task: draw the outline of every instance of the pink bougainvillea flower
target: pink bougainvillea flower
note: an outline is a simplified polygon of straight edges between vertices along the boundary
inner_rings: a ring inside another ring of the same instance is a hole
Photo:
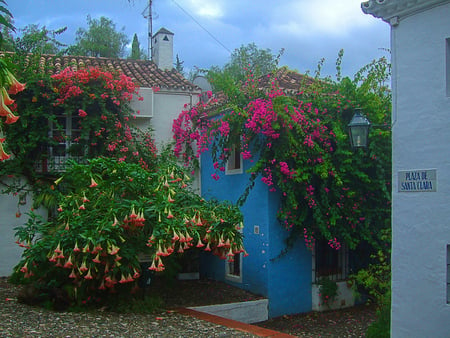
[[[78,115],[81,117],[86,117],[87,115],[87,114],[84,110],[80,109],[78,111]]]
[[[6,160],[10,158],[11,155],[7,154],[4,150],[3,146],[3,142],[6,140],[4,138],[0,138],[0,161]]]

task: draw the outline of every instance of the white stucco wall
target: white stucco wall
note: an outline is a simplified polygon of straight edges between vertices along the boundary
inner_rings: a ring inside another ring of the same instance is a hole
[[[153,115],[151,118],[137,117],[135,122],[135,126],[145,130],[150,127],[152,128],[156,146],[160,149],[168,143],[173,141],[172,135],[172,126],[174,119],[176,119],[183,110],[187,109],[184,105],[194,105],[198,102],[200,91],[193,93],[189,93],[175,90],[161,89],[154,94],[153,98],[154,102],[148,102],[148,104],[153,104]]]
[[[450,337],[450,304],[447,304],[446,285],[447,276],[446,257],[446,247],[450,242],[450,99],[447,95],[446,74],[446,39],[450,37],[450,4],[447,4],[401,19],[398,26],[392,26],[392,37],[393,87],[394,93],[393,110],[393,219],[392,282],[392,337]],[[437,169],[437,192],[398,192],[398,174],[400,170]]]
[[[19,197],[12,194],[0,194],[0,277],[10,276],[14,267],[20,260],[23,249],[19,245],[15,243],[16,240],[14,236],[15,232],[14,228],[25,224],[28,219],[27,213],[31,211],[32,200],[29,194],[26,199],[26,204],[22,205],[18,205]],[[2,178],[2,182],[10,183],[11,181],[6,178]],[[43,210],[35,212],[44,215]],[[16,217],[16,212],[20,212],[20,217]]]

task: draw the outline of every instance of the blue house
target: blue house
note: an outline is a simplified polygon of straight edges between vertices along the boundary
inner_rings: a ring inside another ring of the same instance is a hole
[[[345,246],[340,250],[333,250],[325,243],[317,243],[314,250],[308,249],[301,235],[294,244],[287,249],[286,240],[290,233],[280,225],[277,214],[281,201],[279,193],[271,191],[267,185],[257,178],[254,185],[241,209],[244,216],[244,225],[243,229],[244,245],[248,255],[236,254],[232,262],[207,253],[200,255],[200,275],[204,277],[224,282],[262,296],[268,299],[269,307],[269,318],[290,314],[352,306],[354,302],[353,293],[345,280],[349,272],[350,261],[349,252]],[[227,161],[225,170],[217,181],[211,152],[206,152],[201,155],[201,194],[206,199],[226,200],[236,203],[248,184],[250,176],[246,171],[252,166],[251,160],[244,160],[239,152],[233,151]],[[318,282],[320,278],[325,276],[338,282],[338,296],[332,305],[321,305]]]

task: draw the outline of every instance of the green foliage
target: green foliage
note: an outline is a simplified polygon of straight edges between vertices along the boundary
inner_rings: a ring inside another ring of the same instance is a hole
[[[102,304],[110,293],[126,294],[131,291],[137,292],[137,283],[143,271],[139,259],[141,255],[149,258],[151,263],[149,269],[158,272],[164,271],[167,262],[191,248],[195,248],[210,251],[221,257],[226,258],[243,251],[241,234],[238,230],[242,223],[242,216],[237,208],[229,204],[205,201],[188,189],[188,177],[170,156],[163,156],[158,159],[152,172],[136,164],[121,162],[111,158],[91,159],[87,165],[73,163],[64,175],[55,181],[58,207],[56,215],[47,222],[42,222],[34,215],[25,226],[17,228],[18,241],[25,249],[22,259],[13,273],[22,277],[22,283],[32,283],[39,290],[65,290],[69,303],[81,306],[90,301]]]
[[[390,302],[383,304],[383,306],[377,310],[377,317],[376,321],[371,324],[368,328],[366,333],[366,337],[371,338],[390,338],[390,321],[391,311]]]
[[[368,337],[390,337],[390,321],[391,299],[391,265],[390,261],[391,245],[391,233],[390,229],[381,230],[380,239],[384,242],[384,246],[375,254],[371,256],[373,262],[366,268],[361,270],[356,274],[352,276],[358,286],[359,292],[368,293],[372,300],[376,302],[377,306],[377,319],[369,328],[367,332]]]
[[[357,285],[370,295],[376,303],[382,306],[389,301],[390,297],[391,281],[390,247],[391,239],[391,233],[390,229],[386,229],[380,231],[380,240],[384,242],[384,247],[380,248],[376,253],[371,256],[373,262],[365,269],[360,270],[360,271],[351,277],[356,281]]]
[[[334,301],[337,295],[338,287],[336,281],[331,280],[326,277],[324,277],[320,279],[318,283],[319,287],[319,294],[321,301],[321,305],[325,305],[329,307],[331,306],[331,305]]]
[[[13,16],[6,6],[7,4],[5,0],[0,0],[0,29],[1,27],[0,34],[0,47],[4,48],[5,36],[4,38],[5,32],[7,36],[8,35],[10,30],[11,31],[15,31],[15,28],[12,22],[12,20]]]
[[[183,68],[184,61],[181,61],[178,54],[176,56],[175,68],[180,74],[184,75],[184,66]]]
[[[70,47],[68,53],[75,55],[81,55],[97,57],[119,58],[124,56],[125,48],[129,41],[129,40],[123,30],[120,32],[116,30],[116,26],[111,19],[102,16],[98,19],[92,19],[88,14],[87,19],[88,29],[79,28],[76,33],[76,44]]]
[[[222,69],[218,67],[213,67],[205,72],[208,79],[213,86],[216,92],[221,91],[226,91],[232,88],[235,83],[243,83],[250,72],[256,78],[271,73],[277,68],[279,59],[284,51],[282,49],[278,55],[273,55],[270,49],[260,49],[253,42],[245,46],[243,45],[239,48],[234,50],[231,56],[231,60]]]
[[[143,60],[147,58],[146,53],[140,48],[140,44],[138,39],[137,34],[134,34],[132,44],[131,54],[129,58],[135,60]]]
[[[56,54],[61,51],[62,48],[67,46],[57,40],[57,36],[61,34],[66,31],[67,27],[63,27],[59,29],[55,30],[48,30],[44,25],[41,29],[38,24],[31,24],[20,30],[22,32],[22,36],[15,39],[14,44],[14,51],[20,53],[26,54],[30,53],[45,54]]]

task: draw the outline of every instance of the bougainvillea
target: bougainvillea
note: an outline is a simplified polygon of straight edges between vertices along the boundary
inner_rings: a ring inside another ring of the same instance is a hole
[[[202,103],[196,107],[182,112],[174,124],[175,154],[188,164],[195,163],[201,153],[211,150],[215,171],[213,179],[218,180],[234,145],[239,144],[243,159],[250,162],[251,166],[247,171],[251,180],[238,202],[243,203],[255,181],[260,179],[271,192],[279,194],[282,203],[278,215],[279,222],[295,237],[302,236],[309,247],[313,247],[316,239],[326,239],[332,248],[340,249],[343,243],[353,248],[362,241],[368,241],[376,245],[376,234],[379,229],[389,227],[390,216],[390,133],[389,128],[390,106],[390,92],[385,84],[389,76],[389,65],[382,59],[367,66],[357,73],[354,79],[345,78],[337,82],[327,80],[311,79],[296,92],[288,94],[277,86],[277,79],[272,75],[268,88],[256,88],[254,82],[248,81],[241,90],[246,96],[246,103],[242,104],[229,95],[226,103],[217,107],[217,101],[208,106]],[[350,147],[347,134],[347,127],[355,107],[363,108],[366,115],[379,128],[373,128],[370,135],[371,141],[369,150],[353,152]],[[228,93],[234,93],[237,88],[231,88]]]
[[[203,200],[188,188],[189,178],[171,158],[162,156],[155,165],[156,171],[149,171],[136,164],[131,164],[112,159],[102,158],[91,160],[89,165],[75,164],[54,183],[65,193],[58,193],[58,203],[57,214],[53,221],[39,223],[36,218],[18,231],[18,243],[25,248],[22,261],[17,265],[15,274],[21,276],[27,282],[51,281],[58,288],[70,289],[73,300],[80,303],[88,297],[135,287],[142,272],[139,257],[145,257],[150,263],[149,269],[158,272],[164,271],[166,261],[192,248],[212,252],[222,258],[232,260],[235,254],[244,251],[240,229],[242,225],[242,216],[237,208],[229,204]]]
[[[0,166],[0,176],[6,175],[25,176],[36,191],[46,189],[44,184],[39,189],[39,183],[45,182],[49,174],[63,170],[68,158],[75,158],[79,162],[85,162],[90,158],[101,156],[113,157],[119,160],[139,164],[144,167],[151,166],[156,153],[156,149],[149,131],[142,131],[132,126],[138,112],[132,111],[129,104],[132,97],[137,95],[137,88],[130,78],[123,74],[106,71],[98,68],[75,69],[67,68],[50,77],[32,68],[33,62],[29,62],[29,66],[25,70],[23,75],[27,80],[27,89],[17,96],[16,105],[21,112],[21,118],[16,124],[5,126],[5,132],[8,136],[8,147],[13,155],[11,159]],[[15,187],[16,191],[25,187]]]

